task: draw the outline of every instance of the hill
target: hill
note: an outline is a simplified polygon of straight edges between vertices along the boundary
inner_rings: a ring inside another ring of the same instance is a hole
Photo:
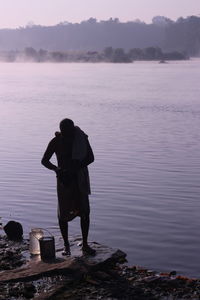
[[[189,56],[198,56],[200,52],[200,17],[192,16],[187,18],[179,18],[176,22],[164,17],[154,17],[151,24],[147,24],[140,21],[121,22],[117,19],[110,19],[106,21],[98,21],[94,18],[78,23],[70,23],[66,22],[58,24],[54,26],[45,26],[35,25],[13,29],[0,29],[0,51],[16,50],[21,51],[25,48],[32,47],[37,50],[44,49],[48,51],[101,51],[107,47],[130,49],[135,48],[159,47],[164,51],[174,51],[187,52]]]

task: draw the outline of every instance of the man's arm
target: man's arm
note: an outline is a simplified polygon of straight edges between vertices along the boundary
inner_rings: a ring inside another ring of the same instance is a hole
[[[47,147],[46,151],[45,152],[41,161],[42,165],[43,165],[47,168],[56,172],[58,169],[58,167],[51,163],[50,160],[52,156],[55,152],[55,139],[54,139],[52,140],[51,140]]]

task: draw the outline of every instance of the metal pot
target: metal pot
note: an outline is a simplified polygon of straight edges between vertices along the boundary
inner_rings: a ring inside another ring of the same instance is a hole
[[[46,237],[42,237],[39,239],[40,251],[41,259],[44,261],[55,259],[55,240],[53,236],[48,236]]]
[[[29,234],[29,248],[31,255],[36,255],[40,254],[40,252],[39,239],[43,237],[44,235],[43,230],[40,228],[32,228],[30,233]]]

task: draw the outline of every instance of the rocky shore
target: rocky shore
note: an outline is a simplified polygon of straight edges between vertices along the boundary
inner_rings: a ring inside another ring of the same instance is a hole
[[[20,243],[9,241],[6,237],[0,236],[0,299],[9,299],[13,300],[32,299],[36,300],[53,299],[51,300],[76,299],[146,299],[150,300],[157,299],[169,300],[176,299],[200,299],[200,280],[179,276],[173,271],[170,273],[159,273],[136,266],[128,266],[125,262],[126,254],[119,250],[116,250],[96,243],[92,243],[92,247],[96,248],[97,254],[95,257],[83,256],[80,250],[77,250],[77,241],[71,241],[72,247],[76,247],[76,251],[72,249],[72,256],[63,258],[58,250],[56,254],[56,260],[52,262],[43,262],[39,259],[31,258],[28,253],[28,241],[24,240]]]

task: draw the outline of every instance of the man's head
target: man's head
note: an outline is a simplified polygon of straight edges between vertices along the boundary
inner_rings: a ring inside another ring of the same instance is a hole
[[[73,136],[74,132],[74,127],[75,129],[73,121],[70,119],[66,119],[68,118],[64,119],[60,122],[60,128],[61,134],[65,137],[69,137]]]

